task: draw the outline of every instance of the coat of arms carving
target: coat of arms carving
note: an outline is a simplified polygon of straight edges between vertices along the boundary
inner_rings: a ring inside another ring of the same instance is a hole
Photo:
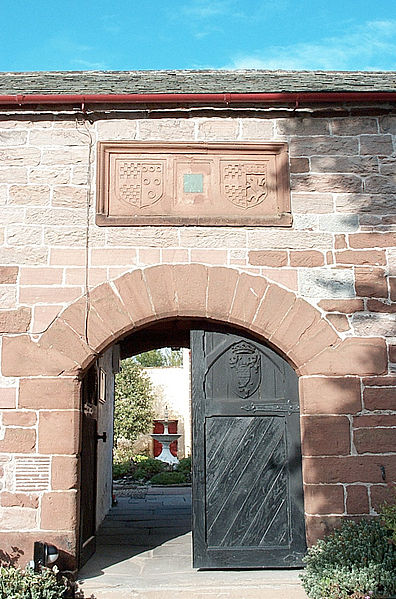
[[[264,201],[268,194],[267,185],[267,166],[265,162],[260,164],[246,163],[234,163],[228,162],[222,164],[221,172],[222,190],[222,194],[231,202],[238,207],[246,209],[251,208],[260,204]]]
[[[123,160],[118,162],[118,176],[116,180],[118,184],[117,194],[120,200],[127,202],[137,208],[142,208],[150,205],[158,201],[163,196],[163,166],[162,162],[153,162],[127,161]]]
[[[240,397],[245,399],[251,396],[257,389],[260,383],[261,373],[261,365],[260,354],[254,345],[244,341],[234,345],[230,350],[229,363],[231,370],[231,382],[234,392]]]

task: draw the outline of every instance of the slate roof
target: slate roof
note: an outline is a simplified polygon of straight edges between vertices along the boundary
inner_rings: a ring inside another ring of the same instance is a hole
[[[255,70],[162,70],[160,71],[88,71],[20,72],[0,73],[0,95],[31,94],[91,94],[188,93],[225,93],[318,92],[396,92],[396,72],[384,71],[373,72],[343,71],[277,71]]]

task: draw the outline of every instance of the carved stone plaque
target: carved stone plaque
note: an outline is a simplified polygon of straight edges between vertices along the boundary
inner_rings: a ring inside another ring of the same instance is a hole
[[[99,146],[97,224],[107,226],[124,225],[210,225],[291,226],[288,161],[287,146],[283,143],[261,144],[181,144],[126,142],[100,142]]]

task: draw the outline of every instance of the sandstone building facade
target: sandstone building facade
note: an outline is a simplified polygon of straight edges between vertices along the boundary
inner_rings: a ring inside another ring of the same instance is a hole
[[[308,543],[313,541],[346,516],[373,515],[396,481],[396,87],[393,73],[326,73],[208,72],[4,74],[0,76],[0,286],[1,368],[0,391],[0,547],[3,557],[19,555],[21,564],[32,558],[32,541],[42,539],[60,546],[64,567],[75,569],[80,551],[80,507],[84,484],[80,469],[83,438],[81,385],[88,370],[99,358],[111,384],[114,347],[121,347],[122,356],[130,355],[134,339],[147,348],[154,346],[162,324],[186,321],[217,322],[253,336],[285,358],[299,376],[305,519]],[[180,223],[117,224],[98,221],[98,142],[138,144],[237,145],[284,144],[287,160],[291,221],[284,223]],[[169,340],[171,326],[164,327]]]

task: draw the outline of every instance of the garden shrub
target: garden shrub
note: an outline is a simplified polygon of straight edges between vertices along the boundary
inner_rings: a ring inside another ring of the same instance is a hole
[[[180,472],[190,473],[191,471],[191,457],[181,458],[180,460],[176,467],[176,470]]]
[[[42,568],[41,572],[35,572],[30,568],[24,570],[10,566],[5,567],[0,566],[0,599],[60,599],[64,597],[68,586],[66,579],[58,575],[57,569]]]
[[[381,597],[387,597],[396,594],[396,547],[385,528],[377,518],[358,522],[346,520],[339,529],[334,531],[323,540],[319,540],[315,545],[309,549],[304,560],[306,567],[305,571],[301,576],[303,586],[310,599],[355,599],[367,597],[374,599]]]
[[[123,462],[113,462],[113,479],[117,479],[122,477],[130,473],[131,467],[130,460]]]
[[[162,485],[166,485],[179,484],[187,482],[185,473],[176,471],[170,472],[164,472],[154,475],[151,479],[151,483],[156,484]]]
[[[168,466],[166,463],[156,459],[147,457],[138,462],[134,470],[133,475],[134,480],[142,480],[147,481],[152,478],[155,474],[165,471]]]
[[[386,502],[382,506],[380,510],[380,519],[381,523],[384,527],[384,528],[388,530],[393,543],[396,545],[396,504],[390,504]]]

